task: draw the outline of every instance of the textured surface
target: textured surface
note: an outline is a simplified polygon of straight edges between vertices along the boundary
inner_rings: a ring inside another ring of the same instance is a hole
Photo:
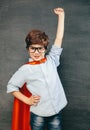
[[[0,60],[0,115],[0,130],[10,130],[11,124],[11,117],[12,105],[13,99],[11,95],[6,95],[6,86],[8,81],[14,72],[24,63],[28,60],[28,55],[25,49],[25,44],[24,40],[26,35],[28,31],[34,28],[38,28],[45,31],[49,35],[51,43],[52,44],[55,37],[57,21],[56,17],[53,13],[53,8],[60,6],[64,8],[66,16],[65,23],[65,35],[63,41],[63,45],[62,45],[64,49],[61,58],[61,66],[59,66],[58,71],[60,76],[68,99],[68,103],[67,107],[63,111],[63,125],[62,130],[90,130],[90,74],[90,4],[89,0],[52,0],[4,0],[0,2]]]

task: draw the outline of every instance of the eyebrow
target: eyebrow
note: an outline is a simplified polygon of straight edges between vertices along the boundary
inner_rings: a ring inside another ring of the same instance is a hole
[[[44,46],[37,47],[31,46],[29,47],[36,48],[43,48]]]

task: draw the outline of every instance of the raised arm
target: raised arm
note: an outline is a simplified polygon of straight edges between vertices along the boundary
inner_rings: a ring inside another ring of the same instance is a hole
[[[54,12],[58,17],[58,23],[57,28],[56,37],[54,42],[54,46],[55,45],[59,47],[61,47],[62,43],[62,41],[64,33],[64,20],[65,16],[64,11],[62,8],[56,8],[55,7]]]

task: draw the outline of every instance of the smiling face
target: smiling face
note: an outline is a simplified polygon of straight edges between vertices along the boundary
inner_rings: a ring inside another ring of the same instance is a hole
[[[26,47],[31,58],[35,61],[39,61],[43,58],[45,57],[45,53],[49,43],[49,39],[47,35],[45,34],[46,33],[39,30],[35,29],[35,30],[30,31],[27,35],[25,39],[26,45]]]
[[[45,57],[45,52],[46,50],[44,46],[42,45],[36,44],[32,44],[34,45],[30,45],[28,49],[29,56],[35,61],[39,61]]]

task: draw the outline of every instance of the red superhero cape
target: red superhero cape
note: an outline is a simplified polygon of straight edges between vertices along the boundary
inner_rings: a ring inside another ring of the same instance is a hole
[[[16,98],[14,98],[14,101],[12,115],[12,123],[11,130],[31,130],[30,123],[30,106],[24,103],[18,99]],[[28,97],[32,96],[31,95],[31,93],[27,90],[26,86],[26,82],[20,90],[22,93]],[[38,64],[44,63],[46,60],[46,58],[44,58],[40,61],[34,61],[26,63],[27,64],[35,65]]]

